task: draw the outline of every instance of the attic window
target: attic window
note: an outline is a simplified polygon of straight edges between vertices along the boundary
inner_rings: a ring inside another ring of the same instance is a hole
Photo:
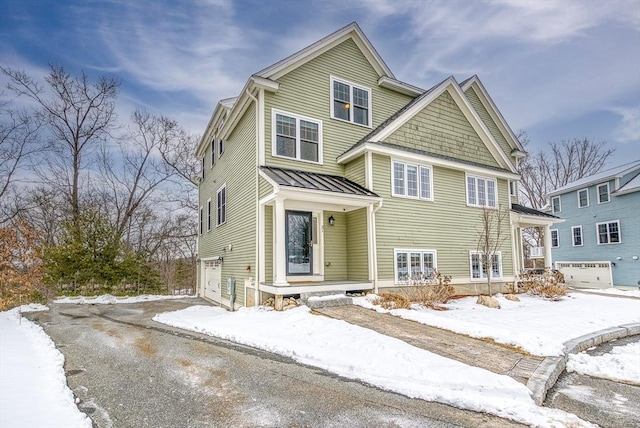
[[[350,82],[331,77],[331,117],[335,119],[341,120],[369,127],[371,126],[371,89],[354,84]]]

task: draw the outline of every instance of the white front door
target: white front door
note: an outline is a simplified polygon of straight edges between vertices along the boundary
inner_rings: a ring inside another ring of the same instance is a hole
[[[206,261],[205,264],[204,287],[204,297],[212,300],[217,302],[221,302],[221,265],[219,261]]]

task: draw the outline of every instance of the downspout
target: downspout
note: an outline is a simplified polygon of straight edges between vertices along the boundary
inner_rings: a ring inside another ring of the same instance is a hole
[[[260,137],[259,122],[259,101],[247,88],[246,93],[255,103],[256,115],[255,131],[256,133],[255,144],[256,142],[255,161],[255,217],[256,221],[255,234],[255,260],[254,264],[255,268],[254,281],[254,306],[258,306],[259,302],[259,286],[260,270],[261,266],[259,266],[259,250],[260,232],[261,226],[260,222],[259,185],[259,176],[258,172],[259,166],[259,154],[261,145],[259,141]],[[246,293],[245,295],[245,307],[246,305]]]

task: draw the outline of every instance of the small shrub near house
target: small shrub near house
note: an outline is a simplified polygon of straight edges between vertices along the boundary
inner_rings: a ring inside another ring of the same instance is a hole
[[[553,300],[558,300],[567,294],[567,288],[564,282],[564,276],[560,272],[546,268],[541,274],[530,272],[525,272],[520,275],[519,290],[526,292],[529,294],[542,297]]]
[[[437,310],[446,310],[442,305],[447,302],[454,294],[454,288],[450,284],[451,280],[451,276],[444,275],[436,269],[429,275],[420,274],[414,277],[410,283],[410,287],[406,288],[404,293],[411,303],[415,303]]]
[[[411,301],[403,295],[394,293],[381,293],[373,302],[374,305],[379,305],[383,308],[388,310],[395,309],[410,309],[411,305]]]

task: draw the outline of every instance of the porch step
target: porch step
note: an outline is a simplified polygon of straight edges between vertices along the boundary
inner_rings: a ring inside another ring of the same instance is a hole
[[[345,295],[345,292],[327,291],[323,292],[317,292],[301,293],[301,302],[311,309],[315,309],[324,307],[345,306],[352,304],[352,298]]]

